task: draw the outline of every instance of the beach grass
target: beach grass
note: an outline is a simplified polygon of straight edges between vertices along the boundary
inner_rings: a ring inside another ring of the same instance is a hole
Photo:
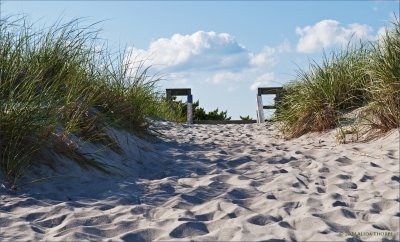
[[[66,23],[58,22],[51,26],[39,28],[29,23],[25,16],[14,16],[0,20],[0,158],[1,170],[9,184],[15,185],[16,181],[23,176],[31,165],[33,157],[37,157],[44,148],[53,149],[57,152],[67,154],[82,165],[106,171],[105,165],[81,155],[72,137],[77,136],[82,137],[88,142],[99,142],[117,149],[117,144],[106,134],[106,127],[111,126],[136,131],[145,131],[148,127],[148,117],[155,116],[173,119],[175,114],[157,90],[157,82],[161,79],[149,74],[149,67],[145,68],[140,59],[136,68],[132,69],[128,58],[131,52],[114,53],[106,47],[106,43],[99,38],[100,31],[95,27],[99,24],[85,24],[84,19],[76,19]]]
[[[397,19],[380,39],[367,43],[349,44],[341,50],[333,51],[329,56],[325,54],[321,63],[312,62],[307,70],[299,70],[296,80],[284,86],[285,94],[279,108],[280,112],[276,116],[277,120],[282,122],[281,129],[287,138],[297,137],[310,132],[320,132],[337,126],[341,117],[346,113],[361,107],[366,107],[362,118],[368,121],[369,129],[378,129],[384,132],[399,126],[400,104],[399,100],[400,82],[400,25]]]
[[[382,36],[373,44],[369,62],[364,71],[370,76],[371,82],[367,87],[370,99],[367,107],[367,111],[370,115],[369,121],[374,128],[385,131],[400,127],[400,19],[396,18],[391,28],[386,30],[383,36]]]

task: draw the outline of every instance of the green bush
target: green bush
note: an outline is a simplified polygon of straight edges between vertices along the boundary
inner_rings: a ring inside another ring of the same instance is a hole
[[[248,115],[246,116],[240,116],[240,119],[246,121],[252,121],[253,119]]]
[[[208,112],[203,108],[199,106],[199,100],[198,100],[192,104],[193,120],[197,121],[204,120],[231,120],[231,117],[228,117],[227,112],[228,111],[220,111],[219,108],[216,109]],[[186,120],[187,110],[187,103],[183,103],[182,101],[177,102],[176,99],[173,99],[170,105],[171,105],[172,109],[178,110],[180,110],[176,112],[181,116],[181,120],[184,121]]]

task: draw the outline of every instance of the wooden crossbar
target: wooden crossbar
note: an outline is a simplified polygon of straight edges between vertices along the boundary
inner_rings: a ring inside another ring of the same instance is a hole
[[[274,94],[276,95],[275,100],[276,102],[280,102],[282,98],[283,92],[283,87],[260,87],[262,88],[258,88],[257,99],[257,119],[258,123],[264,123],[265,121],[263,109],[276,109],[276,105],[263,105],[262,102],[262,95],[267,95]]]
[[[193,97],[191,93],[191,89],[189,88],[167,88],[166,91],[166,98],[171,101],[173,96],[187,96],[187,122],[188,124],[192,124],[193,122],[193,113],[192,109]]]
[[[278,93],[282,92],[283,88],[281,87],[265,87],[263,88],[258,88],[258,95],[276,94],[280,94]]]
[[[274,105],[265,105],[264,104],[263,109],[276,109],[276,106]]]
[[[173,96],[186,96],[191,95],[191,89],[189,88],[168,88],[166,89],[167,99],[173,98],[171,97]]]

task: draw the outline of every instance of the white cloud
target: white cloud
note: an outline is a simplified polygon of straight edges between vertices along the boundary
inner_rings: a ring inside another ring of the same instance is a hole
[[[275,58],[278,53],[289,52],[291,51],[290,43],[286,40],[284,42],[275,48],[268,46],[264,46],[262,50],[260,52],[256,53],[249,53],[249,64],[254,67],[261,67],[269,65],[276,63],[276,59]]]
[[[287,40],[275,48],[265,45],[261,51],[254,53],[248,50],[231,35],[227,33],[220,33],[212,32],[198,31],[189,35],[174,34],[171,38],[161,38],[154,41],[150,44],[148,49],[141,49],[133,47],[127,48],[132,55],[125,61],[136,64],[130,64],[133,68],[137,66],[136,60],[146,60],[148,65],[152,65],[155,69],[170,73],[190,70],[199,71],[219,71],[223,70],[238,71],[248,68],[261,68],[276,63],[276,55],[280,53],[290,51],[290,45]]]
[[[255,66],[264,66],[270,64],[274,62],[274,57],[276,53],[276,49],[271,47],[266,46],[258,53],[249,53],[249,61],[250,65]]]
[[[291,47],[288,41],[286,40],[276,47],[265,46],[259,51],[251,51],[247,49],[242,45],[231,35],[227,33],[220,33],[212,32],[198,31],[190,35],[175,34],[169,38],[160,38],[150,43],[148,49],[141,49],[132,47],[128,48],[131,54],[125,58],[125,63],[129,64],[132,69],[143,63],[137,60],[145,60],[145,67],[151,65],[151,71],[164,75],[163,82],[166,87],[186,87],[193,86],[208,85],[214,88],[220,88],[224,90],[231,91],[250,87],[253,91],[259,86],[265,85],[273,79],[273,73],[268,71],[278,62],[280,53],[291,51]]]
[[[213,75],[212,79],[211,77],[211,82],[214,84],[230,83],[239,81],[243,78],[242,73],[238,73],[227,71],[223,71],[225,72],[219,72]]]
[[[303,28],[299,27],[296,28],[296,32],[300,37],[297,46],[297,51],[303,53],[311,53],[322,50],[322,49],[330,46],[339,44],[342,45],[347,44],[351,39],[357,40],[361,39],[366,40],[371,40],[375,38],[372,35],[372,29],[370,26],[356,23],[350,24],[346,27],[341,25],[339,21],[327,19],[319,22],[312,26],[307,26]]]
[[[250,90],[255,90],[259,87],[266,86],[270,84],[275,78],[275,74],[272,72],[267,72],[257,77],[255,81],[254,81],[250,87]]]
[[[175,34],[170,38],[161,38],[151,43],[147,50],[139,49],[133,47],[129,48],[133,55],[140,59],[149,59],[156,68],[163,69],[168,69],[174,71],[178,71],[182,69],[186,69],[195,68],[199,69],[218,68],[233,68],[238,65],[243,65],[243,56],[246,56],[246,51],[244,47],[237,42],[234,37],[226,33],[222,33],[198,31],[190,35]]]

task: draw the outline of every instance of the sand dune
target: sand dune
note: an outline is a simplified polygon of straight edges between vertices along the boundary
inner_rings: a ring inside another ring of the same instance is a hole
[[[87,144],[81,147],[90,153],[95,153],[96,158],[112,166],[117,175],[108,177],[99,172],[84,170],[71,161],[53,154],[52,159],[59,163],[57,171],[49,168],[32,169],[32,174],[27,180],[37,177],[54,177],[45,182],[27,184],[15,193],[1,187],[0,208],[0,238],[7,241],[32,240],[64,241],[69,240],[116,241],[189,241],[357,241],[356,234],[364,241],[399,241],[400,210],[399,133],[395,131],[382,138],[364,143],[337,144],[333,131],[322,134],[312,134],[288,141],[280,138],[275,127],[269,124],[225,125],[183,125],[160,121],[153,129],[163,134],[158,140],[144,140],[126,132],[110,130],[124,152],[119,154],[111,150],[98,151],[99,146]]]

